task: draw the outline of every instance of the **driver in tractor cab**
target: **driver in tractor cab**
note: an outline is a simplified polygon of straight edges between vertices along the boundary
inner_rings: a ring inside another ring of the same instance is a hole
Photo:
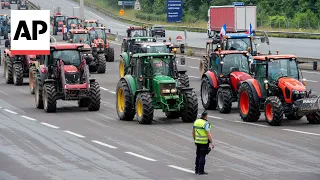
[[[94,42],[96,45],[98,38],[99,40],[99,37],[97,33],[95,33],[94,37],[95,35]]]
[[[279,66],[280,65],[278,60],[277,62],[275,61],[274,61],[270,63],[269,66],[268,71],[268,75],[270,79],[271,82],[276,81],[278,76],[281,75],[281,70]]]
[[[139,37],[140,35],[139,36],[138,31],[136,31],[134,37]]]

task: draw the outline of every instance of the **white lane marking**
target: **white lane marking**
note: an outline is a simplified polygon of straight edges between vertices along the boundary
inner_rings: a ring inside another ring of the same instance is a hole
[[[320,136],[320,134],[308,132],[301,131],[289,129],[283,129],[281,130],[287,131],[300,133],[305,134],[311,135]]]
[[[137,157],[143,159],[150,161],[154,161],[153,162],[157,161],[157,160],[143,156],[132,152],[126,152],[124,153],[129,154]]]
[[[111,23],[116,24],[123,27],[128,27],[126,25],[118,23],[111,21],[108,22]]]
[[[240,121],[235,121],[233,122],[238,122],[239,123],[253,125],[263,127],[268,127],[270,126],[264,125],[253,123],[246,122]]]
[[[189,76],[187,77],[198,79],[200,79],[200,77],[193,76]]]
[[[180,170],[182,171],[192,173],[196,173],[194,171],[184,168],[178,166],[172,165],[166,165],[169,167]]]
[[[59,127],[46,123],[44,123],[42,122],[41,124],[46,126],[49,127],[56,129],[59,129]]]
[[[199,69],[199,67],[187,66],[190,68],[195,69]]]
[[[114,41],[110,41],[108,42],[112,44],[119,45],[120,47],[121,43],[117,43]]]
[[[21,117],[32,121],[36,121],[36,119],[26,116],[22,115]]]
[[[317,82],[319,81],[309,80],[305,80],[308,82]]]
[[[102,17],[90,11],[89,12],[89,13],[101,19],[104,19]]]
[[[6,111],[12,114],[19,114],[15,112],[7,109],[4,109],[4,111]]]
[[[222,119],[224,118],[213,116],[209,116],[207,117],[218,119]]]
[[[8,94],[0,90],[0,92],[6,95],[8,95]]]
[[[320,74],[319,72],[307,71],[301,71],[304,73],[316,74]]]
[[[104,143],[99,141],[93,140],[91,141],[93,142],[100,145],[113,149],[117,149],[117,147]]]
[[[102,90],[107,91],[113,94],[115,94],[117,93],[106,88],[100,87]]]
[[[69,131],[63,131],[65,132],[72,135],[82,138],[85,138],[85,136],[79,134]]]

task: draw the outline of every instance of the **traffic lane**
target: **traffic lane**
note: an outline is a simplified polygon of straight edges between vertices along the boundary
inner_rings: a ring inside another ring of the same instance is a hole
[[[181,123],[167,122],[162,126],[156,123],[149,127],[139,125],[135,122],[125,122],[119,121],[116,123],[112,123],[112,130],[109,125],[104,121],[97,123],[95,116],[91,115],[89,117],[94,120],[87,124],[82,122],[84,115],[77,112],[72,112],[73,115],[78,114],[78,117],[69,117],[67,112],[63,113],[63,117],[58,118],[55,116],[49,117],[53,114],[27,112],[37,119],[45,119],[45,122],[79,133],[87,137],[93,137],[92,132],[96,132],[99,136],[92,138],[100,140],[103,135],[107,133],[106,143],[113,145],[120,146],[129,147],[129,149],[152,158],[155,157],[160,158],[164,161],[173,164],[171,156],[168,160],[164,156],[170,154],[175,154],[176,156],[183,155],[184,161],[179,160],[181,157],[174,160],[175,163],[179,162],[178,164],[183,167],[193,168],[193,162],[194,150],[190,136],[190,124]],[[276,146],[277,149],[284,150],[290,149],[290,153],[297,153],[295,149],[284,146],[282,141],[280,145],[267,141],[277,139],[279,135],[272,132],[267,132],[255,127],[248,127],[241,124],[236,129],[227,122],[213,122],[214,127],[213,129],[214,135],[217,140],[214,158],[208,157],[207,169],[214,174],[226,171],[226,177],[234,177],[239,173],[247,174],[239,177],[241,179],[252,179],[255,177],[264,177],[270,173],[276,173],[274,165],[271,167],[267,162],[273,161],[280,166],[278,171],[282,171],[292,166],[289,162],[281,160],[282,154],[273,153],[269,155],[271,153],[270,146]],[[309,153],[299,154],[304,159],[318,159],[314,157],[315,151],[309,149],[310,145],[303,144],[304,150]],[[305,139],[295,139],[292,143],[290,139],[283,143],[288,146],[301,147],[296,143],[305,142]],[[302,162],[298,157],[297,160],[300,164],[298,169],[305,172],[309,163]],[[24,97],[25,104],[19,104],[19,108],[25,111],[25,108],[20,108],[20,106],[30,106],[29,98]],[[308,171],[312,172],[305,177],[312,177],[313,170],[308,167]],[[127,137],[119,137],[126,132],[128,132]],[[162,152],[166,150],[165,154],[157,155],[158,151]],[[73,123],[68,128],[69,120],[73,120]],[[17,93],[12,96],[22,99]],[[266,174],[261,174],[261,169],[264,169]],[[261,140],[257,135],[267,138]],[[286,179],[292,175],[284,176]],[[116,131],[119,131],[114,135],[112,133]],[[45,115],[42,117],[38,116],[41,114]],[[14,98],[12,102],[17,102]],[[59,115],[60,111],[54,115]],[[109,117],[111,113],[106,113]],[[266,148],[269,152],[264,152]],[[96,122],[97,127],[93,126]],[[74,123],[78,123],[75,127]],[[286,138],[292,138],[288,137],[282,136]]]

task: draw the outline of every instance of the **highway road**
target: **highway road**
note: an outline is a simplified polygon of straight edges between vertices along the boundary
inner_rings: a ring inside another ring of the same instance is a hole
[[[318,51],[320,48],[320,40],[302,39],[274,38],[270,38],[270,47],[265,44],[261,45],[259,48],[262,53],[267,53],[269,49],[274,53],[277,49],[283,54],[294,54],[299,57],[320,58],[320,55]],[[102,23],[106,24],[111,29],[113,33],[118,33],[121,35],[125,35],[126,29],[129,25],[125,23],[112,19],[105,15],[90,8],[86,7],[85,10],[85,19],[98,19]],[[57,7],[61,7],[63,12],[70,16],[74,14],[76,15],[80,13],[77,13],[77,8],[73,9],[73,7],[78,7],[79,4],[71,0],[32,0],[30,1],[44,9],[49,9],[53,11]],[[189,46],[200,47],[205,47],[205,43],[208,39],[206,33],[187,32],[187,43]],[[171,36],[173,40],[179,35],[185,39],[184,32],[180,31],[167,31],[166,34],[167,38]]]
[[[130,122],[119,121],[115,107],[116,98],[115,91],[118,79],[118,57],[113,63],[107,63],[107,74],[93,74],[101,85],[102,105],[99,112],[89,112],[85,109],[78,108],[76,102],[68,101],[59,101],[57,113],[47,113],[35,107],[34,96],[29,93],[28,85],[18,86],[5,84],[0,68],[0,162],[0,179],[44,180],[79,179],[157,179],[226,179],[247,180],[256,179],[299,180],[303,179],[314,180],[320,180],[320,134],[319,125],[309,125],[305,118],[298,121],[284,121],[283,126],[277,127],[268,126],[262,114],[261,120],[256,123],[242,123],[236,108],[229,114],[221,114],[215,111],[209,111],[209,120],[213,127],[212,132],[215,143],[215,148],[207,158],[206,169],[210,175],[202,176],[194,175],[194,170],[195,147],[191,136],[192,124],[184,123],[180,120],[167,120],[163,113],[156,111],[153,125],[140,125],[135,121]],[[187,58],[185,67],[188,71],[191,86],[194,87],[199,99],[199,114],[203,111],[199,95],[200,85],[198,67],[199,61],[195,58]],[[320,77],[320,72],[304,71],[305,76],[309,81],[307,85],[315,91],[320,92],[320,87],[317,82]],[[118,44],[112,43],[117,58],[121,52]],[[61,36],[55,36],[57,40],[61,40]],[[29,82],[26,77],[25,82]]]

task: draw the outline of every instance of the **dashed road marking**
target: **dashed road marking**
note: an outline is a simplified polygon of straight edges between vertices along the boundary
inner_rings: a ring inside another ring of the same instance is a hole
[[[113,94],[115,94],[117,93],[106,88],[100,87],[102,90],[107,91]]]
[[[213,116],[209,116],[207,117],[218,119],[222,119],[224,118]]]
[[[114,41],[108,41],[112,44],[119,45],[120,47],[121,43],[117,43]]]
[[[194,69],[199,69],[199,67],[189,66],[187,67]]]
[[[3,91],[0,90],[0,92],[6,95],[9,95]]]
[[[184,168],[178,166],[172,165],[166,165],[169,167],[180,170],[182,171],[192,173],[196,173],[194,171]]]
[[[289,129],[283,129],[281,130],[287,131],[294,132],[298,133],[311,135],[320,136],[320,134],[308,132],[301,131]]]
[[[308,82],[317,82],[319,81],[309,80],[305,80]]]
[[[129,154],[139,158],[144,159],[149,161],[153,161],[153,162],[157,161],[157,160],[147,157],[141,155],[131,152],[126,152],[124,153]]]
[[[59,129],[59,127],[46,123],[42,122],[41,124],[46,126],[49,127],[56,129]]]
[[[79,134],[69,131],[63,131],[65,132],[72,135],[77,136],[75,137],[85,138],[85,136]]]
[[[100,145],[113,149],[117,149],[117,147],[104,143],[99,141],[93,140],[91,141],[93,142]]]
[[[301,71],[304,73],[316,74],[320,74],[319,72],[307,71]]]
[[[253,125],[256,126],[264,127],[268,127],[270,126],[264,125],[253,123],[246,122],[240,121],[234,121],[238,123]]]
[[[32,121],[36,121],[36,119],[26,116],[22,115],[21,117]]]
[[[200,77],[192,76],[187,76],[190,78],[200,79]]]
[[[7,109],[5,109],[3,110],[12,114],[19,114],[15,112]]]

